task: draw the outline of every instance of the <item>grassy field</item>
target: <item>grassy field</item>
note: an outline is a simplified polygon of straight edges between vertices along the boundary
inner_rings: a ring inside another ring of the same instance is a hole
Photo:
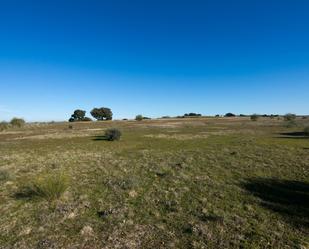
[[[260,118],[256,123],[246,118],[165,119],[164,120],[87,122],[80,123],[28,124],[24,128],[7,130],[0,133],[0,248],[90,248],[297,248],[304,249],[309,247],[309,139],[301,133],[304,126],[309,124],[309,118],[297,120],[298,126],[287,128],[283,120]],[[119,128],[123,135],[120,141],[106,141],[103,136],[104,130],[111,127]]]

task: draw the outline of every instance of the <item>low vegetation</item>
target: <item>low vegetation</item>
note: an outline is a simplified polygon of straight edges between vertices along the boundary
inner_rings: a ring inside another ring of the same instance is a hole
[[[61,173],[53,173],[45,175],[39,176],[35,179],[26,185],[22,187],[20,192],[16,193],[18,195],[31,198],[39,198],[44,199],[50,201],[52,201],[60,198],[65,191],[67,190],[68,186],[68,178],[65,174]]]
[[[6,130],[8,128],[9,124],[8,123],[3,121],[4,122],[0,122],[0,132]]]
[[[4,170],[0,169],[0,183],[3,182],[8,181],[11,177],[11,176],[8,170]]]
[[[17,127],[20,128],[24,126],[25,124],[25,123],[24,119],[20,118],[14,118],[10,121],[10,125],[13,127]]]
[[[286,120],[260,116],[258,122],[252,122],[249,117],[219,118],[185,118],[155,119],[144,122],[121,121],[30,124],[12,132],[0,132],[0,139],[0,248],[91,248],[96,249],[109,248],[181,248],[242,248],[246,249],[257,248],[307,248],[309,228],[308,205],[309,173],[309,138],[304,135],[308,120],[296,117],[297,127],[285,128]],[[103,132],[116,127],[124,134],[120,142],[107,142]],[[69,125],[75,126],[72,130],[67,129]]]
[[[252,114],[250,117],[251,120],[253,121],[257,121],[259,117],[259,115],[257,114]]]
[[[291,113],[286,114],[284,116],[284,120],[287,121],[294,121],[296,119],[296,115]]]
[[[120,130],[114,128],[106,130],[105,135],[104,135],[107,140],[110,141],[120,140],[120,138],[122,134]]]

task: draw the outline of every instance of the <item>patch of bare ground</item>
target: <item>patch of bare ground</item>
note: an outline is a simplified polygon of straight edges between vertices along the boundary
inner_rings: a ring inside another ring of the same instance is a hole
[[[185,140],[200,139],[204,139],[208,137],[208,135],[206,134],[195,135],[189,134],[149,134],[144,136],[150,138],[168,139]]]

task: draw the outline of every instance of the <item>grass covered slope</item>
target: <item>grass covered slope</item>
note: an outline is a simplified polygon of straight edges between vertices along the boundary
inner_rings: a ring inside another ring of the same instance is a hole
[[[72,130],[68,124],[29,125],[22,129],[8,130],[0,134],[0,248],[307,248],[309,244],[307,237],[309,230],[309,139],[300,132],[309,120],[299,120],[299,127],[286,128],[283,121],[266,118],[253,122],[246,118],[216,119],[199,118],[195,119],[96,122],[90,123],[74,123]],[[121,140],[112,142],[104,139],[104,131],[112,126],[122,131]]]

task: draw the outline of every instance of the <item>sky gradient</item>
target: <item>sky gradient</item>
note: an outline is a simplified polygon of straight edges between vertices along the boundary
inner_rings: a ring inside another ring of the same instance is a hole
[[[8,0],[0,0],[0,120],[8,120],[14,116],[22,117],[29,121],[67,120],[75,109],[80,108],[89,112],[94,107],[111,107],[115,118],[132,118],[138,114],[153,117],[181,115],[187,112],[198,112],[206,115],[223,114],[229,112],[248,114],[254,113],[281,114],[289,112],[309,115],[309,1],[305,0],[231,0],[202,1],[150,0],[146,1],[130,0],[101,1],[89,0],[44,1]]]

